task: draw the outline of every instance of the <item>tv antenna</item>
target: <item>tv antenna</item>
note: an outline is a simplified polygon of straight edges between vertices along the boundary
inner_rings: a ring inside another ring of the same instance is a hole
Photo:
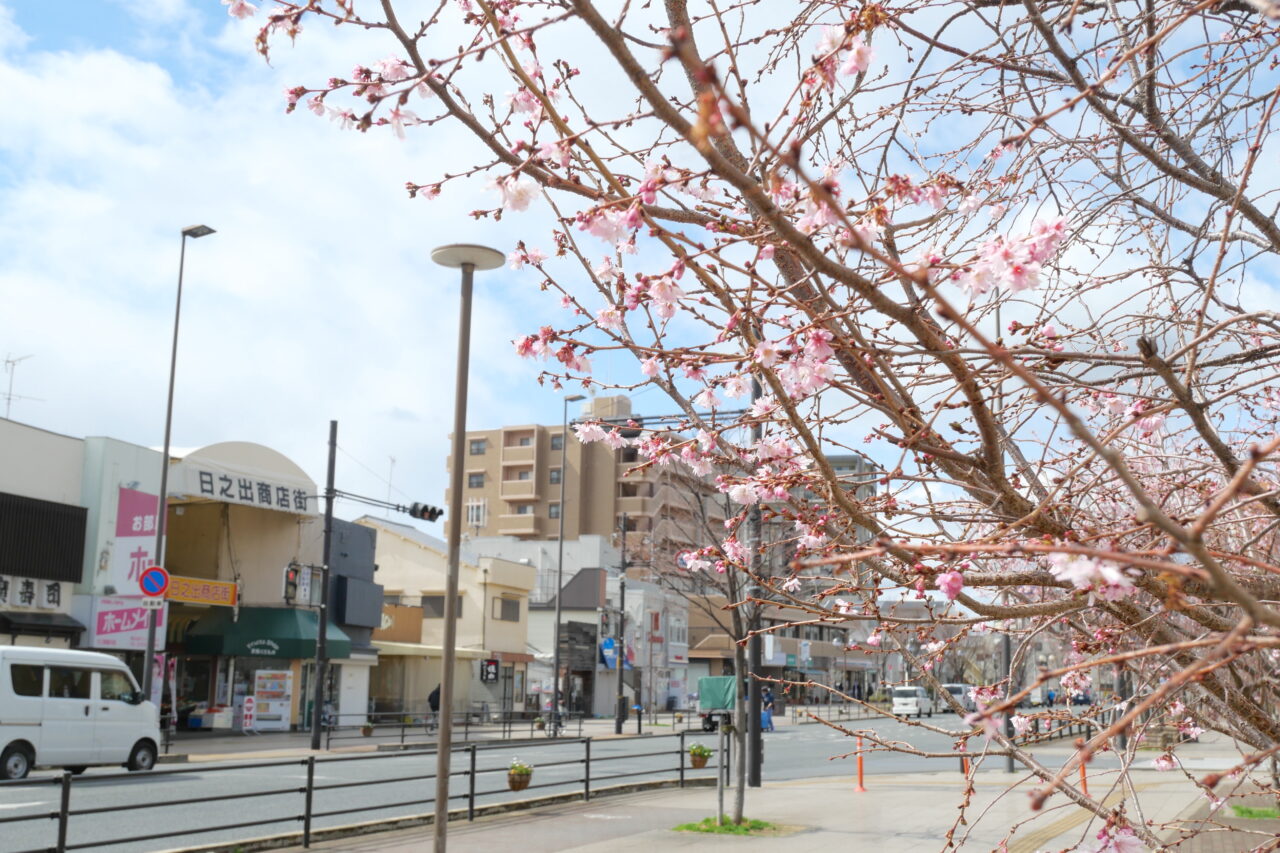
[[[17,365],[34,355],[28,355],[15,358],[9,353],[4,361],[4,368],[9,377],[7,389],[5,396],[5,418],[10,419],[12,403],[14,399],[38,401],[41,399],[12,393]]]

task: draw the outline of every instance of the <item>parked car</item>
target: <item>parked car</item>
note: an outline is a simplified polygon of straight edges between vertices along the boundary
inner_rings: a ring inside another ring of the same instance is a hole
[[[892,692],[892,705],[891,712],[898,716],[932,716],[934,712],[934,703],[928,692],[923,687],[895,687]]]
[[[58,767],[78,774],[92,765],[123,765],[132,771],[152,770],[156,762],[160,740],[158,708],[145,699],[127,667],[118,658],[95,652],[7,646],[0,648],[0,779],[22,779],[35,767]]]
[[[942,686],[956,701],[966,713],[972,712],[976,711],[976,704],[971,696],[971,691],[974,689],[972,685],[957,683],[947,683]],[[952,707],[947,703],[940,703],[940,709]]]

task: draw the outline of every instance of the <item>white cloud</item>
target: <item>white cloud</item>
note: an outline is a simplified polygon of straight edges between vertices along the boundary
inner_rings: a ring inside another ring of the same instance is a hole
[[[475,240],[509,251],[522,223],[471,220],[482,182],[449,187],[436,201],[408,200],[403,182],[431,177],[468,153],[465,139],[445,126],[417,132],[402,144],[384,127],[358,135],[311,115],[284,116],[282,89],[297,82],[322,80],[349,61],[356,32],[311,32],[295,49],[278,48],[269,67],[252,52],[252,29],[230,21],[215,43],[188,54],[179,78],[155,63],[107,49],[27,53],[11,14],[0,6],[0,86],[7,92],[6,127],[0,150],[0,352],[36,355],[18,368],[14,393],[39,399],[14,401],[14,419],[75,435],[102,434],[153,446],[160,442],[181,227],[203,221],[219,233],[188,244],[174,432],[175,445],[197,446],[228,439],[259,441],[287,454],[320,480],[328,419],[340,420],[340,445],[379,472],[396,456],[395,485],[416,500],[442,502],[452,405],[457,322],[457,273],[431,264],[429,250],[440,243]],[[470,424],[486,427],[542,419],[559,409],[557,397],[530,384],[533,369],[514,358],[509,342],[555,306],[537,293],[535,273],[502,270],[476,279]],[[343,456],[338,465],[344,489],[386,497],[385,484]],[[168,24],[189,22],[182,3],[170,3]],[[155,21],[139,41],[164,37]],[[173,32],[173,43],[188,43],[191,32]]]

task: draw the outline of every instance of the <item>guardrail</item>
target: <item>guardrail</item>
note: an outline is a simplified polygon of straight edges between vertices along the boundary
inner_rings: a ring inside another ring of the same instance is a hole
[[[354,807],[317,809],[314,795],[324,791],[392,785],[398,786],[435,780],[435,772],[335,782],[318,782],[317,772],[343,763],[435,755],[434,749],[397,752],[225,764],[208,764],[197,767],[154,770],[144,776],[134,773],[113,773],[80,778],[66,772],[56,776],[0,782],[0,792],[21,788],[58,788],[58,810],[0,817],[0,827],[35,821],[53,821],[53,844],[20,851],[9,849],[7,853],[57,853],[252,828],[294,821],[301,825],[301,844],[309,848],[316,819],[434,804],[434,784],[416,786],[429,796]],[[582,755],[561,760],[534,762],[537,769],[582,766],[579,776],[528,785],[526,791],[550,788],[580,787],[583,799],[590,800],[594,786],[645,775],[676,782],[683,787],[690,777],[691,762],[686,750],[686,732],[645,736],[643,741],[656,747],[648,752],[592,756],[592,738],[569,738],[522,746],[522,753],[539,749],[580,745]],[[115,780],[141,781],[255,769],[303,767],[306,781],[300,785],[282,785],[249,791],[76,808],[75,788]],[[293,796],[295,805],[273,806],[269,817],[195,826],[162,832],[151,832],[123,837],[107,837],[96,827],[94,841],[71,844],[67,839],[72,822],[108,813],[200,806],[201,819],[211,822],[210,803]],[[507,767],[477,768],[478,755],[486,751],[506,748],[506,744],[473,743],[455,750],[453,763],[460,768],[450,772],[450,801],[465,801],[468,821],[475,818],[477,798],[507,792],[507,787],[483,788],[481,780],[494,774],[507,775]],[[656,768],[610,772],[615,763],[668,756],[672,764]],[[730,763],[726,760],[707,764],[705,770],[722,773],[728,779]],[[222,845],[243,842],[244,838],[210,841]],[[609,745],[638,738],[610,738]],[[675,742],[662,749],[658,743],[669,739]],[[454,794],[453,778],[463,780]]]
[[[433,711],[411,714],[395,712],[381,712],[364,714],[332,715],[325,722],[325,748],[329,749],[333,741],[354,740],[366,740],[374,742],[397,742],[402,745],[409,743],[412,735],[434,736],[438,730],[439,714]],[[541,735],[553,738],[583,737],[583,717],[579,714],[562,714],[560,731],[554,732],[550,725],[540,718],[526,716],[511,712],[489,712],[488,714],[460,713],[453,715],[453,732],[465,742],[473,738],[512,739],[518,736],[532,739]]]

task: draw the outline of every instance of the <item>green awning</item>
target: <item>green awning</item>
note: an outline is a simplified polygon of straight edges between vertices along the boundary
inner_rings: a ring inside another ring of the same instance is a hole
[[[251,657],[303,659],[315,658],[318,616],[314,610],[290,608],[241,607],[238,619],[233,621],[234,611],[230,608],[218,608],[201,618],[187,633],[185,641],[187,653]],[[327,658],[340,659],[350,657],[351,639],[338,627],[329,623],[326,632]]]

